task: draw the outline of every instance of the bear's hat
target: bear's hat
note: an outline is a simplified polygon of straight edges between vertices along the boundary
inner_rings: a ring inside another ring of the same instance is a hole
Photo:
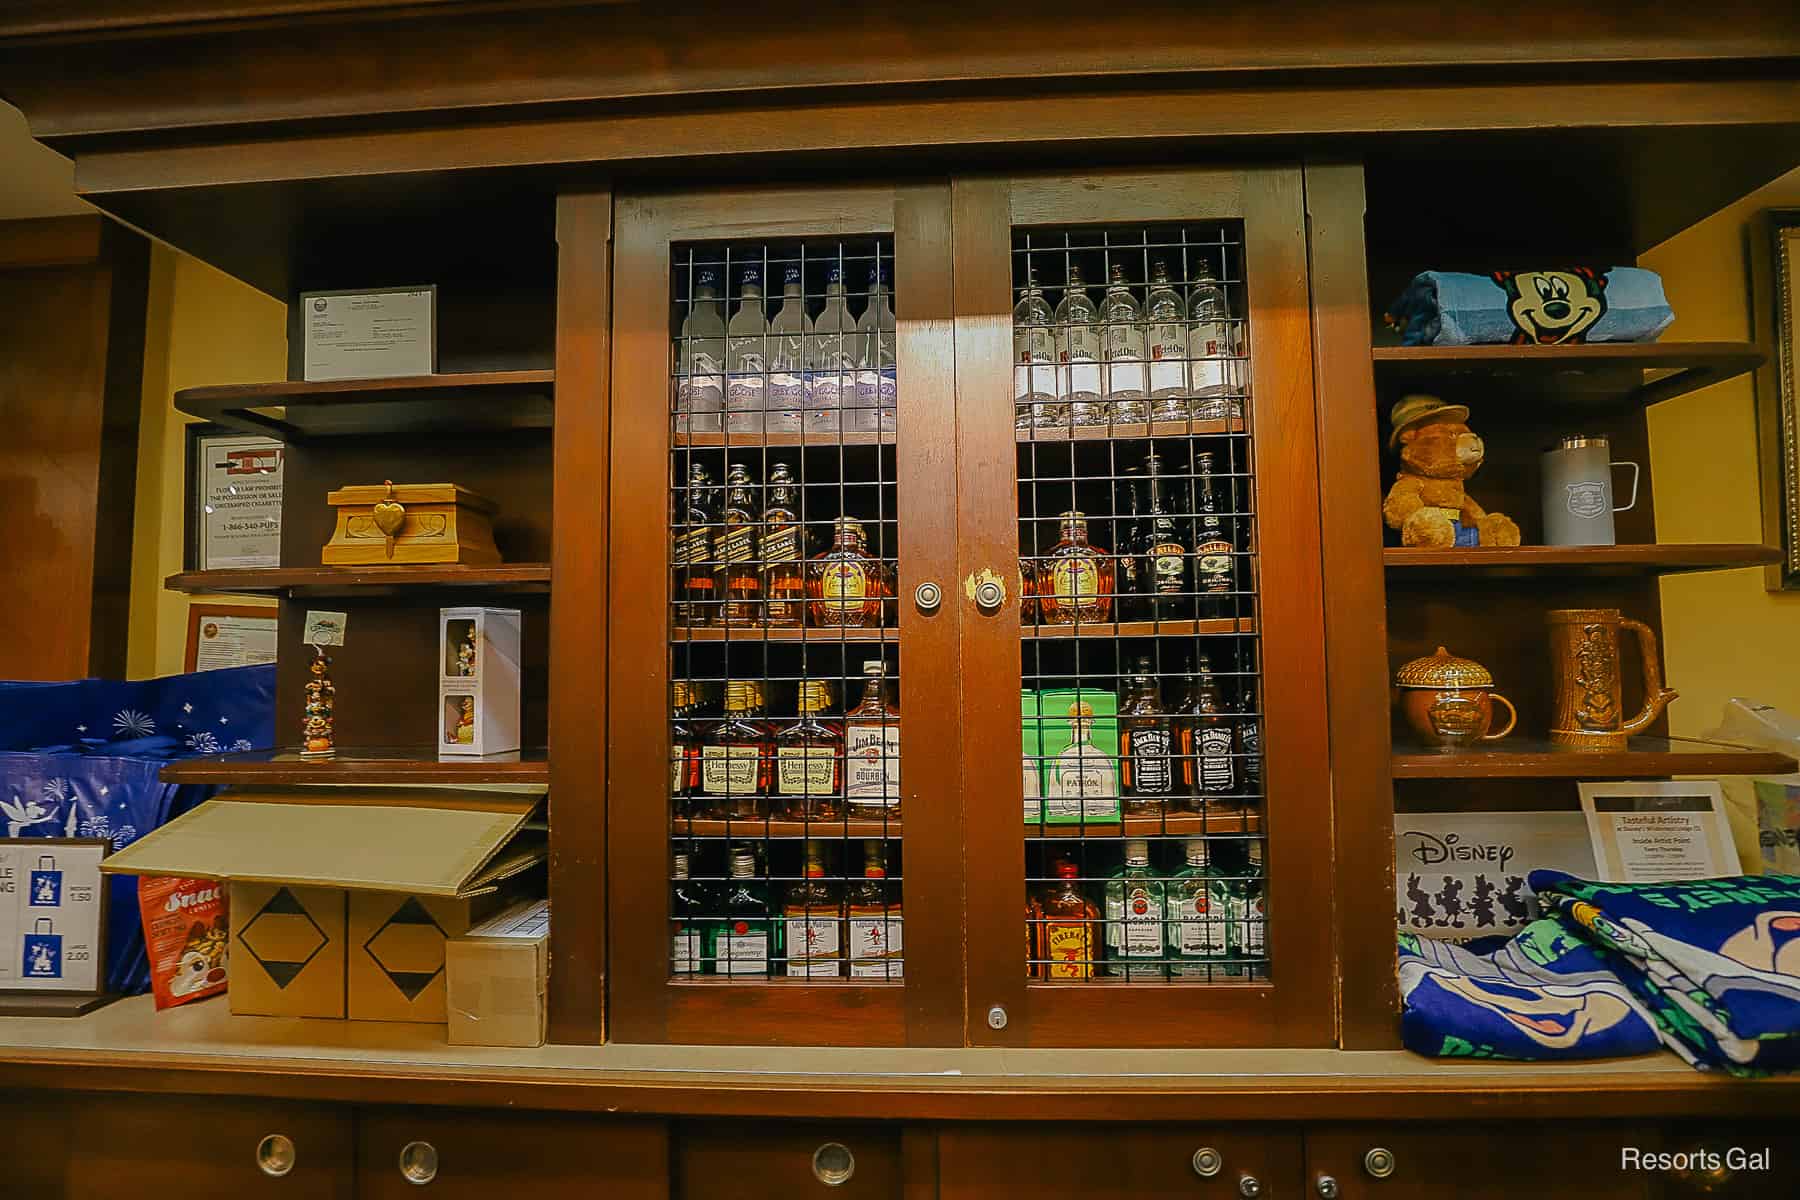
[[[1389,441],[1390,450],[1396,446],[1402,432],[1428,420],[1439,419],[1466,421],[1470,411],[1467,406],[1458,404],[1447,404],[1436,396],[1420,394],[1406,395],[1394,405],[1390,412],[1390,420],[1393,428]]]

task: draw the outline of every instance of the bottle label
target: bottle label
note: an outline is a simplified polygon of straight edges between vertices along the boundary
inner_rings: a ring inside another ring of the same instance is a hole
[[[1122,940],[1118,948],[1124,957],[1161,957],[1164,949],[1163,915],[1160,903],[1143,886],[1134,886],[1125,895],[1122,906]]]
[[[1149,551],[1155,589],[1158,594],[1179,594],[1185,591],[1185,572],[1186,556],[1185,547],[1178,542],[1169,541],[1157,544]]]
[[[698,930],[685,930],[674,934],[672,939],[671,954],[671,974],[695,974],[701,971],[701,940]]]
[[[1201,785],[1203,790],[1214,793],[1228,793],[1234,790],[1234,764],[1231,756],[1232,738],[1228,728],[1210,727],[1201,730],[1198,737],[1200,760]]]
[[[1204,893],[1179,901],[1177,917],[1179,922],[1177,943],[1181,955],[1191,957],[1224,957],[1228,952],[1225,921],[1213,909],[1210,898]]]
[[[760,372],[760,364],[753,366],[746,360],[746,370],[733,372],[729,377],[726,394],[726,405],[727,409],[760,410],[763,406],[765,383],[764,377],[759,373],[748,373],[754,371]]]
[[[790,370],[777,370],[769,376],[767,392],[771,408],[797,409],[804,404],[807,393],[805,379],[798,371]]]
[[[1097,563],[1089,558],[1072,556],[1054,560],[1051,570],[1051,595],[1061,601],[1079,601],[1096,598],[1099,594],[1099,573]]]
[[[807,916],[785,918],[785,943],[787,950],[787,975],[798,977],[836,977],[842,974],[840,935],[841,922],[837,917]]]
[[[860,611],[864,606],[869,590],[868,572],[860,563],[852,561],[836,561],[825,564],[820,582],[820,604],[826,611],[841,614]]]
[[[671,785],[671,795],[678,795],[684,790],[684,771],[687,749],[678,745],[672,748],[671,759],[672,774]]]
[[[760,540],[760,555],[765,564],[800,560],[800,550],[799,529],[794,526],[785,526],[766,533]]]
[[[759,756],[759,748],[753,745],[710,745],[702,747],[702,791],[709,795],[752,795],[756,793]]]
[[[1047,815],[1068,819],[1091,818],[1116,813],[1118,790],[1116,763],[1112,757],[1097,751],[1088,743],[1082,742],[1070,746],[1058,755],[1048,772]]]
[[[777,751],[777,773],[778,795],[830,796],[834,794],[836,750],[828,746],[778,746]]]
[[[1014,340],[1014,389],[1016,401],[1044,400],[1055,395],[1055,356],[1051,331],[1042,327],[1015,329]]]
[[[727,531],[720,540],[719,549],[719,558],[726,563],[750,562],[755,560],[755,527],[749,525],[727,526]]]
[[[1259,958],[1265,956],[1266,936],[1266,924],[1263,899],[1259,884],[1252,884],[1257,890],[1250,896],[1234,896],[1230,907],[1236,944],[1236,953],[1244,957]]]
[[[870,978],[902,978],[903,922],[899,914],[873,917],[852,917],[848,920],[850,944],[850,976]]]
[[[1229,328],[1220,322],[1204,321],[1195,323],[1189,331],[1189,357],[1194,360],[1191,365],[1194,391],[1198,393],[1215,392],[1225,389],[1226,381],[1226,365],[1222,358],[1229,353]]]
[[[1046,952],[1045,977],[1049,979],[1083,980],[1092,979],[1095,958],[1091,922],[1060,922],[1052,920],[1043,925]]]
[[[702,527],[680,534],[675,538],[672,554],[673,564],[679,566],[706,562],[710,557],[712,531],[710,527]]]
[[[1098,396],[1101,390],[1101,345],[1096,327],[1089,325],[1075,325],[1067,328],[1063,346],[1059,353],[1059,364],[1064,375],[1064,389],[1068,395],[1083,396]]]
[[[1232,547],[1229,541],[1219,538],[1206,540],[1196,550],[1196,563],[1200,591],[1213,594],[1229,592],[1231,587]]]
[[[898,802],[900,775],[900,732],[896,718],[883,723],[852,721],[846,723],[846,766],[845,795],[851,805],[882,806]]]
[[[1181,324],[1151,324],[1149,333],[1150,383],[1152,392],[1186,389],[1186,332]]]
[[[1131,762],[1133,774],[1134,794],[1168,794],[1173,786],[1170,755],[1171,748],[1169,733],[1165,726],[1149,726],[1130,731]]]
[[[716,973],[727,975],[766,975],[768,970],[769,942],[767,931],[760,929],[752,930],[748,923],[741,920],[728,924],[720,931],[715,943]]]

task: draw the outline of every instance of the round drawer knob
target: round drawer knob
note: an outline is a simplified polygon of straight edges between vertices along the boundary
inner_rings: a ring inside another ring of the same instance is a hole
[[[255,1157],[258,1168],[266,1175],[273,1177],[287,1176],[296,1164],[296,1150],[293,1141],[284,1134],[270,1134],[261,1139],[256,1148]]]
[[[1248,1200],[1252,1200],[1262,1195],[1262,1187],[1259,1180],[1255,1176],[1246,1173],[1240,1177],[1238,1189],[1240,1195]]]
[[[439,1166],[438,1153],[431,1143],[423,1141],[411,1141],[403,1147],[399,1156],[399,1171],[410,1184],[425,1185],[430,1183],[437,1177]]]
[[[1005,599],[1005,591],[1003,585],[997,581],[992,579],[979,582],[975,589],[975,602],[982,611],[990,613],[998,611]]]
[[[987,1015],[987,1023],[993,1030],[1004,1030],[1008,1024],[1008,1015],[1003,1006],[996,1004],[989,1008]]]
[[[1392,1151],[1383,1147],[1374,1147],[1366,1152],[1363,1162],[1365,1171],[1373,1178],[1382,1179],[1390,1177],[1395,1172],[1396,1160]]]
[[[855,1170],[854,1156],[848,1147],[839,1142],[828,1142],[818,1147],[812,1158],[812,1171],[816,1179],[826,1186],[831,1187],[841,1186],[852,1178]]]
[[[1212,1147],[1201,1147],[1194,1152],[1191,1161],[1194,1172],[1200,1177],[1209,1178],[1216,1176],[1223,1167],[1222,1156],[1218,1150]]]
[[[1315,1189],[1318,1196],[1325,1200],[1336,1200],[1340,1193],[1339,1184],[1333,1176],[1326,1174],[1320,1174],[1315,1181]]]
[[[937,611],[942,602],[942,590],[938,582],[926,581],[919,584],[915,590],[915,604],[921,612],[928,614]]]

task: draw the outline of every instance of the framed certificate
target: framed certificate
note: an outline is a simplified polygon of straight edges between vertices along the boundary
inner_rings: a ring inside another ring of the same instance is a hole
[[[189,605],[185,668],[187,672],[202,671],[275,662],[277,657],[277,609],[273,607],[233,606],[197,602]]]
[[[303,341],[303,378],[308,381],[358,380],[428,375],[436,372],[435,286],[310,292],[300,294],[298,308]]]
[[[186,525],[188,569],[277,568],[280,564],[281,513],[285,450],[281,442],[258,435],[229,432],[216,425],[200,424],[188,426]]]
[[[0,839],[0,1015],[75,1015],[104,1003],[106,910],[109,890],[100,873],[100,864],[111,848],[105,839]]]
[[[1578,789],[1593,845],[1597,879],[1609,883],[1652,883],[1725,877],[1742,873],[1724,805],[1722,789],[1716,781],[1653,782],[1581,783]]]

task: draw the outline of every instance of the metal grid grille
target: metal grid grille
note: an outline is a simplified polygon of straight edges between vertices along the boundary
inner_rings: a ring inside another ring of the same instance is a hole
[[[1241,222],[1018,231],[1013,241],[1015,423],[1018,443],[1020,577],[1023,596],[1022,784],[1026,820],[1028,974],[1035,979],[1238,983],[1269,977],[1264,896],[1259,616],[1254,448]]]
[[[682,245],[672,254],[670,536],[671,976],[878,982],[903,977],[903,943],[897,618],[896,399],[892,238]]]

